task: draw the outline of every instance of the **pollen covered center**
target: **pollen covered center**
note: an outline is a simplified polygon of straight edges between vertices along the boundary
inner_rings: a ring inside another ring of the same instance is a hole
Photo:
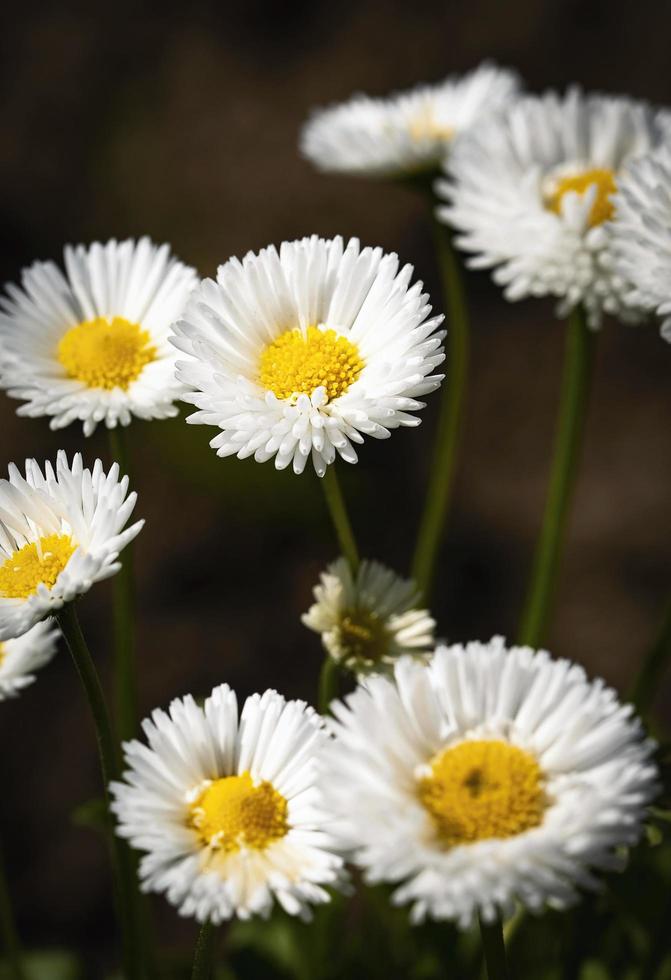
[[[384,622],[379,615],[367,609],[356,608],[343,612],[338,625],[338,636],[339,658],[346,666],[359,665],[372,666],[382,661],[389,648],[389,636]]]
[[[0,667],[3,663],[7,654],[7,650],[4,643],[0,642]]]
[[[189,823],[199,834],[203,841],[210,846],[226,853],[235,853],[244,847],[256,850],[263,850],[286,835],[289,829],[287,800],[266,780],[255,785],[250,774],[247,770],[241,775],[220,778],[209,784],[190,808]]]
[[[157,348],[152,344],[149,332],[121,317],[108,318],[100,317],[76,325],[68,330],[60,340],[57,353],[58,359],[65,369],[68,376],[84,383],[89,387],[110,390],[117,388],[127,390],[132,382],[138,379],[146,365],[156,360]]]
[[[545,195],[545,208],[557,214],[561,213],[562,201],[565,194],[571,191],[583,196],[593,185],[597,188],[595,197],[588,218],[589,227],[593,227],[607,221],[613,216],[614,208],[612,197],[617,189],[614,171],[606,168],[592,168],[579,173],[569,174],[552,181]]]
[[[541,824],[547,804],[542,771],[532,755],[514,746],[499,740],[464,741],[437,754],[430,764],[431,773],[421,778],[418,791],[420,800],[432,818],[441,843],[447,848],[486,839],[512,837]]]
[[[43,584],[50,590],[75,550],[75,545],[68,534],[52,534],[25,545],[4,561],[0,568],[0,595],[6,598],[26,599],[37,591],[38,585]]]
[[[329,401],[342,395],[359,376],[365,364],[355,344],[332,329],[322,329],[311,325],[305,333],[297,328],[286,331],[264,349],[259,361],[259,382],[264,388],[273,392],[280,399],[288,399],[299,394],[311,395],[317,387],[324,386]]]
[[[410,122],[409,129],[409,133],[412,140],[417,142],[425,140],[440,140],[446,142],[450,141],[455,135],[455,131],[453,127],[443,122],[436,118],[432,111],[427,110],[420,113]]]

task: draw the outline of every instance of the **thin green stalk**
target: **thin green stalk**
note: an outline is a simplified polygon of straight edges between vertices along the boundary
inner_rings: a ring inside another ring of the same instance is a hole
[[[318,702],[318,710],[323,715],[327,714],[331,702],[338,696],[339,688],[339,668],[337,663],[330,654],[326,654],[321,670],[319,681]]]
[[[348,515],[345,503],[335,469],[335,465],[329,465],[321,481],[329,511],[337,536],[341,552],[347,560],[353,575],[357,572],[359,565],[359,556],[356,542]]]
[[[441,275],[447,320],[447,378],[443,385],[439,419],[427,496],[419,530],[412,566],[412,575],[427,603],[430,599],[436,565],[442,543],[453,483],[460,436],[469,360],[469,321],[460,265],[452,244],[450,229],[433,217],[433,227],[436,251]]]
[[[211,921],[207,921],[201,927],[196,945],[191,980],[211,980],[214,966],[217,930]]]
[[[137,675],[135,657],[134,586],[132,545],[127,545],[120,559],[122,567],[114,579],[114,671],[116,720],[119,734],[122,740],[130,739],[136,734],[138,721]],[[124,428],[108,429],[110,450],[113,461],[118,462],[122,474],[129,474],[128,451]]]
[[[0,935],[2,939],[4,954],[9,970],[9,974],[12,980],[27,980],[22,961],[22,953],[11,902],[10,894],[4,864],[0,854]]]
[[[596,333],[588,327],[583,309],[577,306],[571,313],[568,321],[561,396],[549,486],[542,526],[538,541],[518,639],[520,643],[536,647],[544,641],[552,608],[570,503],[577,473],[584,428],[589,391],[593,368]]]
[[[639,713],[644,714],[650,709],[659,687],[659,683],[668,664],[671,659],[671,600],[668,600],[664,610],[662,622],[655,641],[646,656],[630,693],[630,699]]]
[[[501,920],[499,919],[491,923],[486,923],[480,918],[480,928],[483,952],[489,980],[509,980],[510,976],[507,965],[505,946]]]
[[[69,650],[86,696],[94,723],[101,768],[106,811],[109,820],[109,805],[108,788],[110,781],[118,776],[120,769],[117,749],[101,684],[93,661],[80,627],[74,603],[69,603],[57,614],[57,620]],[[126,980],[144,980],[144,948],[136,882],[131,852],[127,845],[111,831],[109,835],[118,912],[122,931],[124,968]]]

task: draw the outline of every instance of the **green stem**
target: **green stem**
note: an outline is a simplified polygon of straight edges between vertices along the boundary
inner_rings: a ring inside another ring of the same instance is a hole
[[[327,714],[331,702],[338,696],[339,690],[339,668],[337,662],[327,653],[322,666],[319,680],[318,703],[318,710],[323,715]]]
[[[68,603],[57,615],[57,620],[69,650],[86,696],[94,723],[103,782],[103,789],[107,815],[109,821],[109,805],[108,788],[110,781],[119,775],[119,759],[103,692],[95,666],[80,627],[74,603]],[[125,976],[129,980],[142,980],[145,976],[142,928],[132,856],[128,847],[112,831],[109,835],[118,912],[122,930]]]
[[[0,933],[11,980],[27,980],[22,961],[22,954],[11,902],[10,895],[4,864],[0,855]]]
[[[440,552],[452,489],[460,436],[469,360],[469,321],[460,265],[452,244],[450,229],[433,218],[433,225],[436,251],[441,275],[447,319],[447,377],[443,385],[438,426],[427,496],[419,530],[412,567],[412,575],[426,602],[430,600],[436,564]]]
[[[116,717],[119,734],[122,740],[130,739],[136,734],[138,721],[137,696],[137,676],[135,656],[134,595],[133,556],[132,545],[127,545],[120,559],[122,567],[114,579],[114,668]],[[128,449],[123,427],[108,429],[111,458],[118,463],[122,474],[129,474]]]
[[[659,685],[665,669],[671,657],[671,600],[668,600],[664,610],[662,622],[655,641],[645,657],[641,668],[632,688],[629,698],[640,714],[645,714],[650,708],[658,691]]]
[[[209,921],[203,924],[200,930],[196,945],[192,972],[191,976],[193,980],[210,980],[213,971],[215,955],[215,943],[217,932],[216,927]]]
[[[557,581],[565,529],[580,456],[593,363],[596,333],[587,326],[584,310],[577,306],[571,313],[568,321],[561,396],[549,486],[542,526],[538,541],[518,639],[519,643],[536,647],[544,641]]]
[[[492,923],[486,923],[480,918],[480,928],[483,952],[489,980],[509,980],[510,976],[507,965],[505,946],[502,925],[499,919]]]
[[[359,565],[359,556],[356,542],[348,515],[345,503],[335,469],[335,465],[328,466],[321,481],[330,515],[336,532],[341,551],[348,562],[353,575],[356,575]]]

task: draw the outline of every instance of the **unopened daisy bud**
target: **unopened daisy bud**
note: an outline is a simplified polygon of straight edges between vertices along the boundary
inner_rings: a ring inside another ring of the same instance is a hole
[[[144,853],[139,869],[144,890],[163,893],[182,915],[216,923],[235,917],[268,916],[275,900],[289,913],[308,919],[312,905],[329,901],[325,886],[338,884],[343,876],[341,859],[334,852],[329,815],[324,811],[318,761],[328,739],[319,716],[302,701],[287,701],[273,690],[247,698],[239,717],[236,695],[227,685],[221,685],[199,706],[191,696],[173,701],[168,713],[158,709],[142,724],[148,745],[135,740],[124,745],[127,768],[123,781],[110,785],[119,833]]]
[[[480,916],[487,923],[500,914],[509,916],[520,906],[531,911],[566,907],[578,900],[580,888],[598,888],[594,871],[622,868],[625,848],[636,844],[642,834],[647,806],[658,791],[658,771],[652,759],[654,744],[647,739],[630,706],[620,704],[614,691],[598,680],[590,683],[581,667],[522,646],[507,649],[501,637],[488,642],[440,647],[427,665],[405,657],[396,664],[393,678],[367,677],[352,695],[331,705],[334,718],[328,723],[335,737],[324,756],[325,792],[342,840],[370,882],[395,882],[394,903],[411,905],[412,920],[449,919],[467,928]]]
[[[192,295],[182,318],[175,326],[174,344],[187,356],[177,361],[178,377],[191,390],[182,397],[199,408],[187,421],[217,426],[221,431],[210,443],[219,456],[254,457],[258,463],[273,459],[278,470],[291,465],[295,473],[302,473],[309,459],[320,477],[338,456],[352,464],[358,460],[353,444],[363,443],[365,435],[383,440],[399,427],[419,425],[416,413],[425,406],[419,399],[439,386],[444,376],[434,372],[444,359],[438,327],[443,317],[430,317],[431,309],[420,281],[411,286],[412,266],[399,267],[398,257],[376,248],[361,248],[357,240],[326,240],[313,236],[231,260],[219,267],[217,281],[204,280]]]
[[[401,655],[426,656],[434,647],[435,622],[427,610],[419,607],[419,595],[414,582],[402,578],[376,561],[363,561],[354,577],[347,561],[341,557],[321,575],[321,582],[314,589],[315,602],[301,618],[305,626],[321,634],[323,645],[328,654],[341,665],[357,673],[384,672],[389,670]]]
[[[0,643],[0,701],[16,696],[21,691],[35,680],[34,672],[49,662],[56,652],[59,632],[49,620],[36,625],[21,636]]]
[[[181,387],[174,376],[175,351],[168,341],[169,326],[182,312],[188,296],[197,281],[195,271],[173,258],[168,245],[156,246],[147,238],[64,248],[64,273],[54,262],[38,262],[23,271],[21,286],[7,285],[6,296],[0,299],[0,385],[13,397],[24,401],[17,414],[33,417],[50,416],[53,430],[79,420],[87,436],[102,422],[110,428],[129,424],[133,415],[143,419],[160,419],[174,416]]]
[[[462,134],[486,115],[501,109],[515,97],[519,81],[514,73],[488,64],[484,64],[464,76],[451,76],[438,84],[421,86],[380,99],[358,94],[346,102],[315,111],[302,130],[300,144],[303,155],[322,171],[363,176],[397,177],[435,172],[450,149],[455,136]]]
[[[83,468],[81,455],[77,454],[70,465],[65,452],[59,451],[55,468],[48,461],[42,470],[35,460],[27,460],[24,477],[13,463],[9,466],[9,479],[0,480],[0,641],[21,636],[35,624],[56,613],[63,605],[88,591],[94,583],[114,575],[121,568],[118,558],[121,551],[139,532],[144,521],[126,527],[136,502],[136,493],[128,493],[128,477],[119,478],[119,466],[115,463],[106,474],[99,459],[91,470]]]

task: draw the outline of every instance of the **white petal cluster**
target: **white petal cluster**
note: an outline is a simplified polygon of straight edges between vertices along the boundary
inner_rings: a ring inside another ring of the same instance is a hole
[[[362,561],[354,577],[347,561],[341,557],[329,566],[320,577],[321,581],[314,589],[315,602],[301,619],[305,626],[321,634],[323,645],[328,654],[344,666],[359,673],[386,671],[402,655],[424,656],[434,648],[435,622],[428,611],[419,607],[420,597],[414,582],[400,577],[390,569],[375,561]]]
[[[501,110],[515,97],[519,81],[513,72],[486,63],[464,76],[452,76],[437,84],[421,86],[383,98],[374,98],[361,94],[354,95],[349,101],[314,111],[301,133],[300,145],[303,155],[322,171],[356,175],[388,177],[410,175],[437,170],[455,137],[465,132],[487,114]]]
[[[597,327],[604,311],[629,321],[639,319],[642,312],[626,302],[627,285],[614,265],[610,222],[590,223],[590,215],[599,189],[593,183],[583,193],[569,191],[562,195],[559,214],[548,207],[548,195],[561,179],[595,169],[611,171],[617,184],[625,167],[635,158],[660,144],[669,118],[653,112],[646,104],[623,97],[585,95],[573,88],[563,97],[553,93],[519,99],[502,114],[483,123],[457,143],[445,166],[448,179],[437,182],[437,194],[447,202],[437,210],[440,219],[456,229],[458,246],[475,254],[468,264],[475,268],[494,268],[494,278],[509,300],[548,295],[558,297],[561,316],[578,304],[584,304],[591,324]]]
[[[478,914],[490,921],[499,912],[509,916],[518,904],[532,911],[566,907],[577,899],[579,889],[597,887],[593,869],[614,869],[623,863],[617,849],[637,843],[647,805],[656,792],[657,769],[651,759],[652,747],[629,707],[620,704],[615,693],[600,681],[589,682],[581,667],[528,648],[507,648],[501,638],[489,642],[438,648],[429,666],[406,657],[397,663],[394,678],[368,677],[350,697],[333,704],[335,741],[324,760],[328,804],[339,819],[338,832],[371,882],[393,882],[399,885],[394,897],[397,904],[412,903],[412,920],[450,919],[467,928]],[[544,774],[547,805],[541,824],[516,835],[445,847],[418,795],[418,780],[433,757],[444,749],[471,739],[499,739],[532,754]]]
[[[320,717],[302,701],[287,701],[273,690],[247,698],[239,716],[236,694],[225,684],[214,689],[201,708],[190,696],[173,701],[168,713],[158,709],[142,724],[147,742],[134,741],[124,744],[127,769],[123,781],[111,784],[112,808],[118,819],[118,833],[144,852],[139,871],[144,890],[163,893],[182,915],[216,923],[234,917],[268,916],[275,900],[290,914],[309,918],[310,906],[330,900],[324,886],[337,884],[342,878],[342,860],[334,854],[318,776],[318,760],[327,739]],[[202,787],[212,780],[248,772],[255,783],[268,781],[288,802],[288,833],[262,850],[245,846],[214,861],[208,847],[189,823],[190,806]]]
[[[37,624],[22,636],[0,643],[0,701],[16,696],[35,680],[34,672],[49,662],[56,652],[59,633],[51,621],[46,621]]]
[[[50,588],[42,582],[28,598],[7,597],[0,592],[0,642],[20,636],[37,623],[58,611],[63,605],[88,591],[94,583],[112,576],[121,568],[118,558],[121,551],[139,532],[145,522],[139,521],[126,528],[136,502],[136,492],[128,493],[128,477],[119,478],[119,466],[115,463],[106,474],[102,462],[97,459],[92,470],[84,467],[80,453],[75,455],[71,465],[62,450],[57,457],[56,468],[46,461],[43,471],[35,460],[26,460],[24,477],[14,464],[9,465],[9,477],[0,481],[0,570],[23,547],[50,535],[66,535],[71,537],[74,549],[65,566]]]
[[[50,427],[57,430],[79,420],[83,423],[84,433],[89,436],[100,422],[111,428],[129,424],[133,416],[145,419],[161,419],[174,416],[181,388],[175,378],[175,353],[168,341],[170,324],[181,314],[189,294],[197,280],[195,271],[173,258],[168,245],[155,246],[148,238],[64,248],[64,272],[53,262],[37,262],[22,272],[21,286],[7,285],[5,296],[0,299],[0,384],[11,396],[24,402],[17,414],[33,417],[51,416]],[[156,356],[126,388],[93,387],[69,375],[57,355],[59,342],[72,327],[98,319],[122,318],[148,332]]]
[[[302,473],[309,458],[320,477],[338,456],[350,463],[358,461],[355,447],[367,436],[383,439],[400,426],[418,426],[417,412],[425,406],[419,399],[439,386],[444,376],[434,372],[444,359],[440,316],[430,318],[431,308],[420,281],[411,286],[412,265],[399,266],[398,257],[376,248],[362,248],[355,238],[345,245],[341,236],[328,241],[315,236],[246,254],[242,261],[233,258],[219,268],[216,282],[206,278],[192,294],[182,319],[177,322],[173,342],[187,356],[177,361],[178,377],[189,390],[182,398],[199,408],[187,421],[216,426],[222,430],[210,443],[219,456],[253,457],[260,463],[274,458],[278,470],[291,465],[296,474]],[[365,365],[357,378],[342,395],[329,399],[323,385],[282,399],[259,383],[260,355],[281,335],[295,328],[305,333],[310,327],[331,331],[355,345]]]

